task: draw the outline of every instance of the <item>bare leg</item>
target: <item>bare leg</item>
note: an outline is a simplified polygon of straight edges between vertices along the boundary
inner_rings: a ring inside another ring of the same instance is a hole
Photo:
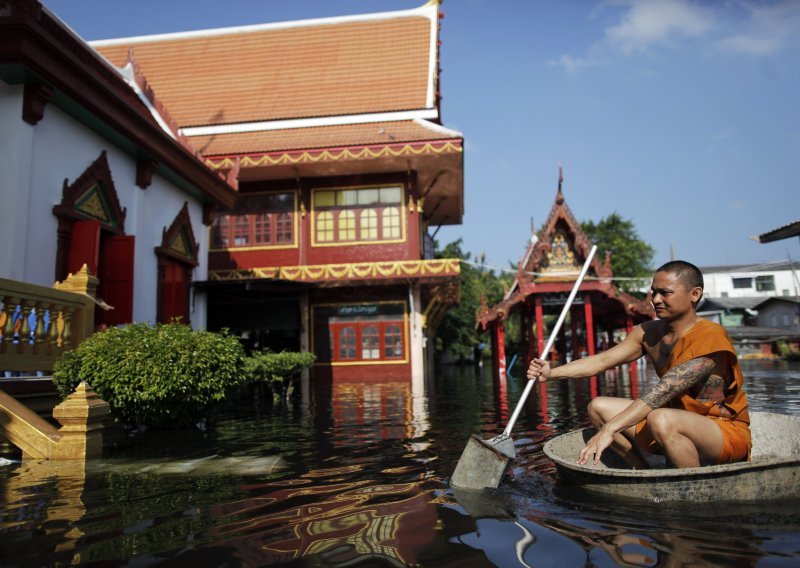
[[[599,430],[603,425],[630,405],[633,400],[613,397],[597,397],[590,402],[588,409],[591,423]],[[615,435],[611,448],[629,464],[638,469],[649,469],[649,464],[641,457],[634,441],[635,427],[630,427]]]
[[[648,415],[647,427],[652,434],[654,439],[662,446],[667,457],[675,468],[688,467],[697,467],[702,464],[710,464],[715,462],[722,448],[724,441],[722,432],[713,419],[684,410],[676,409],[661,408],[653,411]]]

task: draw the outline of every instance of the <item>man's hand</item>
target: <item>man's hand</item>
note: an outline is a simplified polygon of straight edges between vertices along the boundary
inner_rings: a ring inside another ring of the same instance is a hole
[[[587,443],[585,447],[580,452],[577,462],[579,465],[583,465],[593,456],[593,463],[597,464],[599,461],[603,451],[609,447],[613,441],[613,434],[601,428]]]
[[[530,364],[526,374],[529,380],[535,380],[537,379],[541,382],[546,382],[551,373],[551,368],[549,363],[545,360],[534,358]]]

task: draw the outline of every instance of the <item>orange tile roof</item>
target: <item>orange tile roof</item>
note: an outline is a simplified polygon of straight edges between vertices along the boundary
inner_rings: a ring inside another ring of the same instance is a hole
[[[395,144],[405,142],[457,139],[462,137],[456,132],[449,133],[428,128],[414,121],[406,121],[351,124],[241,133],[194,136],[190,138],[191,144],[207,157],[228,155],[322,148],[334,148],[361,145]]]
[[[202,32],[94,42],[94,47],[117,67],[125,64],[129,47],[133,47],[133,56],[151,87],[181,127],[408,110],[430,108],[431,54],[431,34],[437,24],[423,11],[389,13],[385,18],[345,18],[285,27],[259,26]]]

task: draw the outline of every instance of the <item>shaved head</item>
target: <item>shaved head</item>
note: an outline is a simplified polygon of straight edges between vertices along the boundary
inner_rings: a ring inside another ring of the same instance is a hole
[[[672,274],[689,290],[695,287],[704,288],[704,281],[701,271],[694,265],[688,262],[680,260],[668,262],[657,269],[656,272],[664,272]]]

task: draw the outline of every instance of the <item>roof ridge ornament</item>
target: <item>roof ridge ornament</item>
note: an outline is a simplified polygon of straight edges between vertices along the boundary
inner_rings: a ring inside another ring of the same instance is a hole
[[[562,166],[563,165],[559,164],[558,191],[557,189],[556,203],[559,205],[563,204],[564,200],[564,197],[562,189],[563,179],[563,171]]]

